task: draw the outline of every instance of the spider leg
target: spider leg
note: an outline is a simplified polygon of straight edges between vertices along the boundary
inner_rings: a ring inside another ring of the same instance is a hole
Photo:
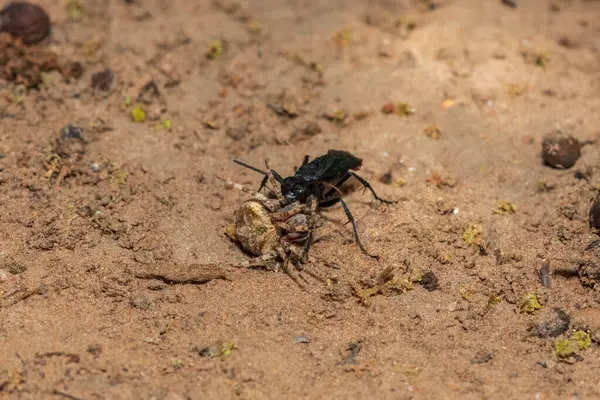
[[[275,260],[279,255],[278,251],[273,250],[273,251],[251,259],[243,262],[240,266],[244,268],[264,268],[268,269],[269,261]]]
[[[305,211],[306,205],[301,204],[297,202],[294,202],[277,211],[272,214],[272,220],[277,221],[286,221],[293,216],[301,213]]]

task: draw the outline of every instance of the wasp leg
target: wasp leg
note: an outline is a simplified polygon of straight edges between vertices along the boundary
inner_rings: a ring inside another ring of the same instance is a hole
[[[350,178],[353,176],[362,184],[364,188],[369,190],[378,201],[388,204],[394,204],[398,201],[393,201],[380,198],[375,192],[371,185],[363,178],[351,171],[349,171],[335,186],[335,188],[331,188],[330,190],[326,192],[323,198],[326,198],[332,195],[334,191],[338,188]]]
[[[371,186],[366,180],[355,173],[351,171],[347,175],[353,176],[367,189],[371,191],[371,192],[375,198],[377,200],[383,203],[389,204],[393,204],[398,203],[398,201],[386,200],[379,197]]]
[[[379,260],[379,255],[373,255],[369,254],[363,246],[359,238],[358,231],[356,225],[355,220],[348,207],[345,201],[340,197],[318,203],[320,207],[330,207],[340,202],[345,212],[349,222],[352,224],[354,234],[356,242],[363,253],[368,256]]]

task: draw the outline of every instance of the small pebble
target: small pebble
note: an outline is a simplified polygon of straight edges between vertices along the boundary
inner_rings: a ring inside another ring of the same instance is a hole
[[[436,276],[433,272],[429,271],[429,272],[424,273],[421,280],[421,284],[426,290],[430,291],[434,291],[438,286],[438,280]]]
[[[600,191],[597,195],[595,200],[590,209],[588,220],[589,218],[589,223],[590,229],[599,230],[600,230]]]
[[[49,16],[43,8],[38,5],[25,2],[13,2],[4,7],[0,12],[0,32],[7,32],[13,37],[21,39],[23,43],[29,45],[40,41],[46,38],[51,32],[51,24]]]
[[[105,70],[97,72],[93,74],[91,80],[91,84],[92,88],[103,91],[110,91],[114,80],[114,73],[110,68],[106,68]]]
[[[530,329],[537,337],[542,338],[555,337],[562,334],[568,330],[571,319],[567,313],[558,308],[552,308],[554,309],[542,311],[542,313],[538,318],[538,322],[533,325]]]
[[[310,342],[310,341],[307,337],[303,336],[298,336],[295,338],[295,342],[297,343],[301,343],[305,344]]]
[[[566,169],[571,168],[581,156],[581,143],[575,138],[569,135],[564,134],[561,132],[556,132],[545,137],[542,143],[542,157],[545,163],[553,168]]]

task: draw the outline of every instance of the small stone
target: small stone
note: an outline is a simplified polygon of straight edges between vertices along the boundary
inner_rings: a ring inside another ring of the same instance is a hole
[[[310,341],[307,337],[303,336],[298,336],[295,338],[295,342],[297,343],[301,343],[306,344],[310,342]]]
[[[571,319],[567,313],[558,308],[554,308],[552,309],[543,311],[537,321],[529,330],[540,338],[556,337],[564,333],[568,330]]]
[[[427,271],[429,272],[424,273],[420,282],[423,287],[427,290],[429,291],[433,291],[437,289],[438,285],[438,280],[436,276],[432,271]]]
[[[130,305],[135,308],[142,310],[147,310],[150,306],[151,302],[150,301],[147,297],[143,296],[135,296],[130,299]]]
[[[493,354],[492,352],[484,351],[482,350],[477,353],[471,361],[472,364],[483,364],[488,362],[492,360],[493,358]]]
[[[581,156],[581,143],[575,138],[570,135],[565,134],[560,131],[558,131],[545,137],[542,143],[542,157],[545,163],[553,168],[566,169],[571,168]]]
[[[388,185],[392,183],[392,172],[390,171],[388,171],[380,177],[380,182],[381,182]]]
[[[99,344],[93,344],[88,346],[87,352],[91,354],[96,357],[97,357],[101,354],[102,350],[102,346]]]
[[[109,91],[111,88],[114,81],[114,72],[109,67],[104,70],[100,71],[93,74],[91,80],[91,84],[92,88],[103,91]]]
[[[19,262],[14,260],[10,260],[5,266],[8,270],[8,272],[14,275],[17,275],[22,273],[26,271],[27,270],[27,266]]]
[[[248,132],[248,125],[245,123],[241,122],[237,122],[230,126],[226,131],[227,136],[234,140],[241,140],[245,137]]]
[[[597,195],[595,200],[590,209],[588,219],[590,228],[594,230],[600,230],[600,191]]]

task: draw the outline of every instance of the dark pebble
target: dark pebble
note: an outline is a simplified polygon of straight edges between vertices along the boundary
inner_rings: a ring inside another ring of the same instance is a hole
[[[93,74],[91,80],[91,84],[92,88],[103,91],[108,91],[111,89],[114,79],[114,74],[111,68],[106,68],[105,70],[97,72]]]
[[[44,39],[50,34],[51,28],[50,18],[43,8],[37,5],[25,2],[13,2],[4,7],[0,12],[0,32],[6,32],[16,38],[21,39],[24,44],[32,44],[40,41]]]
[[[423,274],[420,284],[427,290],[430,291],[434,291],[438,286],[438,280],[436,276],[433,272],[430,271]]]
[[[66,126],[61,129],[61,139],[64,140],[75,139],[84,141],[83,133],[83,129],[79,127],[69,124],[66,125]]]
[[[589,223],[590,229],[596,230],[600,230],[600,191],[597,195],[595,200],[590,209],[588,219],[589,219]]]
[[[554,308],[547,311],[539,317],[539,321],[530,328],[530,331],[540,338],[555,337],[562,334],[568,330],[570,322],[570,318],[569,315],[559,308]]]
[[[392,172],[390,171],[388,171],[379,178],[380,182],[381,182],[388,185],[392,183]]]
[[[575,138],[569,135],[565,135],[559,132],[545,137],[542,143],[542,157],[545,163],[546,164],[554,168],[565,169],[571,168],[581,156],[581,143]]]

